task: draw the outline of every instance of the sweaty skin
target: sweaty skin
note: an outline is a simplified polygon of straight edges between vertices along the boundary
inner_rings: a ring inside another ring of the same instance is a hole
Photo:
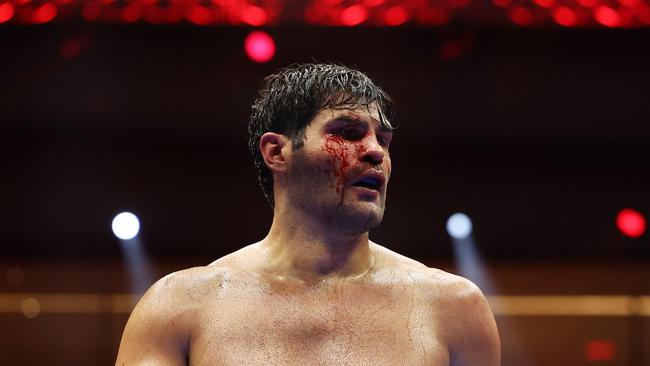
[[[271,133],[262,136],[260,147],[268,167],[273,171],[275,204],[273,224],[266,238],[219,259],[207,266],[188,269],[168,275],[153,285],[136,306],[125,329],[115,365],[462,365],[495,366],[500,364],[499,340],[494,318],[481,291],[468,280],[424,265],[387,249],[369,240],[367,232],[381,222],[385,206],[386,186],[391,170],[388,148],[392,134],[381,127],[376,105],[349,110],[321,110],[307,128],[303,147],[294,150],[286,137]],[[384,177],[385,182],[375,191],[353,185],[369,173]]]

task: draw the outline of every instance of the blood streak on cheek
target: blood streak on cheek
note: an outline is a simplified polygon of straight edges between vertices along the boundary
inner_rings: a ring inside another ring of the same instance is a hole
[[[343,199],[343,186],[345,182],[345,178],[352,165],[353,160],[359,152],[359,147],[356,143],[352,146],[339,136],[333,135],[326,135],[323,149],[328,153],[330,162],[334,176],[336,192],[341,194],[341,203]]]

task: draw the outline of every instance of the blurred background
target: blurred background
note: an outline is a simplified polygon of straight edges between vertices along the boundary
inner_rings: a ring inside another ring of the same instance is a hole
[[[650,3],[646,0],[270,0],[0,0],[0,365],[113,365],[121,335],[134,302],[153,281],[170,272],[207,263],[264,237],[273,218],[257,182],[247,145],[247,120],[253,98],[264,76],[293,62],[335,62],[360,68],[395,99],[398,127],[391,149],[393,168],[384,223],[370,235],[372,240],[426,264],[471,278],[486,292],[499,324],[505,366],[650,365],[650,243],[645,225],[650,206]]]

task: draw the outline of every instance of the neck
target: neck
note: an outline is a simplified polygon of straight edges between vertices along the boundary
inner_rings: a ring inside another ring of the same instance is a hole
[[[357,235],[344,234],[339,232],[335,228],[323,225],[320,220],[298,212],[288,212],[276,206],[272,225],[268,236],[260,243],[264,253],[264,266],[267,271],[279,277],[293,279],[312,284],[335,278],[356,278],[365,275],[372,269],[375,259],[371,250],[367,232]]]

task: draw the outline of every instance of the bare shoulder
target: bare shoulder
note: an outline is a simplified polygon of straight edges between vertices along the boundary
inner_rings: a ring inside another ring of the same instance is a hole
[[[435,268],[430,267],[377,245],[376,250],[380,253],[391,272],[404,273],[406,278],[418,288],[423,300],[423,306],[427,306],[436,320],[438,327],[437,331],[448,347],[453,365],[484,365],[495,366],[500,364],[500,346],[498,333],[493,314],[485,297],[481,291],[474,283],[467,279]]]
[[[216,266],[205,266],[192,268],[172,273],[162,278],[152,285],[137,304],[130,316],[123,334],[116,363],[118,365],[145,365],[149,364],[168,365],[184,365],[186,360],[191,334],[199,312],[212,288],[218,285],[227,269]]]
[[[218,287],[229,270],[227,267],[215,265],[195,267],[174,272],[165,276],[152,285],[145,295],[142,300],[151,303],[156,303],[161,305],[165,305],[167,310],[172,311],[191,305],[195,306],[201,303],[214,287]]]

